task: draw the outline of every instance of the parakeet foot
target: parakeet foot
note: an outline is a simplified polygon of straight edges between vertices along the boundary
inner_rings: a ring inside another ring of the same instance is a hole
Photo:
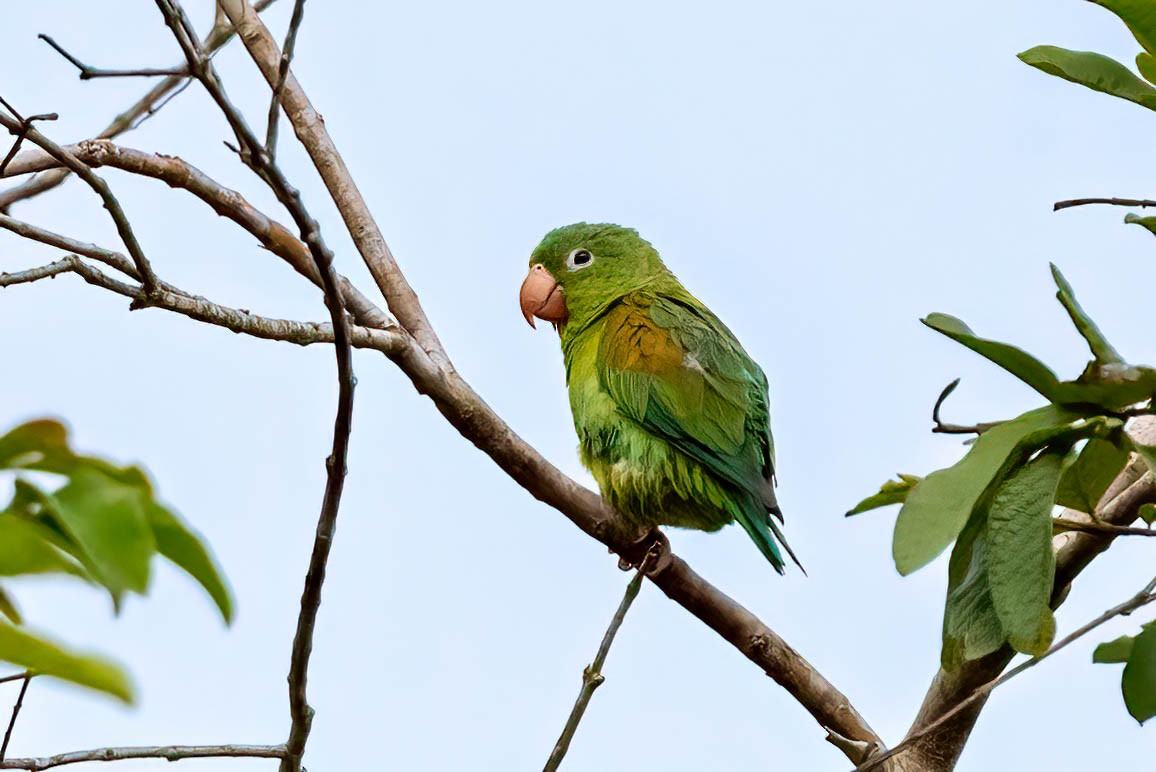
[[[647,573],[651,575],[655,574],[666,568],[670,563],[671,552],[669,542],[664,533],[657,528],[653,528],[642,537],[634,542],[620,554],[618,564],[619,570],[628,571],[640,568],[645,564]]]

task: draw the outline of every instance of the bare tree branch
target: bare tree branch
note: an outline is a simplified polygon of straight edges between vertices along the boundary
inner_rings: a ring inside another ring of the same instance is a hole
[[[134,128],[157,111],[190,82],[186,76],[169,76],[158,83],[138,101],[119,115],[99,134],[99,138],[111,139]],[[0,212],[5,212],[15,203],[35,196],[59,186],[70,174],[69,169],[61,167],[37,176],[20,185],[0,192]],[[212,53],[224,46],[235,34],[232,24],[225,21],[218,21],[204,43],[205,51]],[[259,13],[277,0],[259,0],[254,7]]]
[[[1087,521],[1079,521],[1063,517],[1058,517],[1053,520],[1053,527],[1059,530],[1076,531],[1122,536],[1131,535],[1150,537],[1156,536],[1156,529],[1145,527],[1132,527],[1100,522],[1095,520]]]
[[[42,33],[37,36],[79,70],[79,79],[84,80],[106,77],[131,77],[138,76],[143,77],[172,76],[185,77],[189,74],[186,68],[173,68],[107,69],[95,68],[85,64],[72,55],[47,34]]]
[[[7,752],[17,720],[23,704],[24,699],[33,675],[31,672],[25,672],[18,695],[13,707],[9,722],[3,738],[2,744],[0,744],[0,763],[4,760]]]
[[[276,154],[277,131],[280,112],[280,100],[295,48],[298,33],[303,17],[305,0],[295,0],[294,7],[282,52],[278,74],[278,79],[273,89],[268,113],[265,149],[270,158],[275,158]],[[221,12],[220,5],[217,12]]]
[[[16,769],[37,772],[60,766],[89,762],[110,762],[135,759],[162,759],[172,762],[186,759],[209,758],[261,758],[276,759],[283,758],[286,749],[281,745],[229,745],[181,746],[112,747],[65,753],[47,757],[10,759],[0,762],[0,769]]]
[[[1100,198],[1084,198],[1078,199],[1065,200],[1057,202],[1053,205],[1053,211],[1058,211],[1069,208],[1086,205],[1101,204],[1142,208],[1156,206],[1156,201],[1144,199]]]
[[[338,209],[357,248],[385,299],[389,310],[439,367],[449,367],[448,359],[412,288],[401,272],[376,222],[322,121],[292,72],[287,72],[281,93],[281,103],[299,139],[312,160]],[[281,54],[272,36],[253,7],[243,0],[219,0],[219,4],[236,28],[241,39],[272,89],[280,80]]]
[[[626,614],[640,591],[643,580],[651,565],[657,557],[657,553],[652,551],[638,568],[629,583],[622,599],[606,631],[592,663],[583,669],[581,689],[561,734],[552,751],[544,768],[544,772],[553,772],[558,769],[568,750],[569,746],[594,692],[605,680],[601,671],[615,637],[624,620]]]
[[[137,240],[130,223],[120,204],[105,181],[72,154],[43,135],[39,131],[14,117],[0,112],[0,125],[8,129],[14,135],[22,133],[28,140],[39,146],[80,177],[97,193],[115,223],[118,232],[140,274],[146,294],[151,295],[157,288],[157,280],[150,263]]]

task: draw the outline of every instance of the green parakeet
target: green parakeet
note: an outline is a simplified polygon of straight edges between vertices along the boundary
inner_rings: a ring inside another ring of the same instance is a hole
[[[519,293],[522,312],[532,327],[535,317],[552,323],[559,332],[581,460],[594,476],[606,501],[641,530],[663,525],[714,531],[737,520],[778,573],[784,572],[780,544],[797,563],[774,518],[783,519],[773,490],[774,452],[770,429],[767,378],[726,326],[669,272],[654,247],[631,229],[616,225],[578,223],[550,231],[532,253],[529,273]]]

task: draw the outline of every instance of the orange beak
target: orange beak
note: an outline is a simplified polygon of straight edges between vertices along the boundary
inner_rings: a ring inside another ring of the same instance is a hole
[[[528,275],[522,284],[520,292],[520,305],[523,315],[531,327],[535,327],[534,317],[550,322],[558,327],[569,318],[563,289],[548,270],[541,264],[536,264],[531,267]]]

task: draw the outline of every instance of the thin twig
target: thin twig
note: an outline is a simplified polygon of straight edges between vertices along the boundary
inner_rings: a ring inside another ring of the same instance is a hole
[[[1102,522],[1098,520],[1078,521],[1062,517],[1053,518],[1053,527],[1062,531],[1073,531],[1097,534],[1120,535],[1118,536],[1134,535],[1152,537],[1156,537],[1156,529],[1130,526],[1123,526]]]
[[[276,149],[278,121],[281,109],[280,104],[281,95],[294,53],[298,31],[302,22],[305,0],[295,0],[294,7],[282,52],[277,81],[273,89],[267,120],[267,132],[265,146],[266,151],[271,159],[276,157]]]
[[[1127,615],[1156,600],[1156,578],[1153,578],[1141,591],[1122,603],[1110,609],[1073,632],[1055,644],[1042,655],[1029,659],[995,679],[981,686],[937,719],[906,738],[894,747],[855,768],[854,772],[868,772],[934,732],[975,702],[985,697],[995,689],[1023,672],[1037,665],[1085,635],[1118,616]]]
[[[189,74],[186,68],[152,68],[130,69],[109,69],[95,68],[85,64],[71,54],[61,46],[49,35],[42,33],[37,36],[45,42],[58,53],[79,70],[79,79],[84,80],[106,77],[133,77],[140,76],[144,77],[173,76],[184,77]]]
[[[119,234],[140,274],[143,286],[147,295],[153,294],[158,289],[156,276],[136,237],[131,225],[123,209],[106,182],[81,161],[31,126],[25,127],[25,123],[0,113],[0,124],[14,134],[23,131],[28,140],[36,144],[83,179],[100,197],[113,220]]]
[[[624,595],[606,631],[592,663],[585,668],[582,675],[582,687],[560,736],[553,749],[542,772],[554,772],[559,768],[594,692],[605,680],[601,672],[610,648],[627,612],[639,593],[644,578],[657,555],[654,551],[650,551],[628,584]]]
[[[227,744],[221,745],[188,746],[184,745],[133,747],[111,747],[64,753],[47,757],[11,759],[0,763],[0,769],[17,769],[38,772],[56,767],[87,762],[111,762],[135,759],[162,759],[171,762],[187,759],[208,758],[261,758],[278,759],[284,756],[285,750],[283,745],[246,745]]]
[[[30,675],[29,671],[22,672],[2,677],[0,677],[0,684],[1,684],[24,679]]]
[[[996,425],[995,423],[983,423],[972,425],[963,425],[944,423],[940,418],[940,410],[947,397],[954,391],[961,381],[960,377],[956,378],[944,388],[936,400],[933,409],[933,433],[952,434],[980,434]]]
[[[9,723],[6,730],[0,749],[0,762],[2,762],[5,758],[18,717],[30,682],[33,677],[32,672],[26,672],[24,676],[18,696],[14,704]]]
[[[1053,211],[1059,211],[1063,209],[1085,205],[1100,204],[1143,208],[1148,207],[1156,206],[1156,201],[1152,200],[1144,199],[1102,198],[1083,198],[1079,199],[1064,200],[1057,202],[1053,205]]]

